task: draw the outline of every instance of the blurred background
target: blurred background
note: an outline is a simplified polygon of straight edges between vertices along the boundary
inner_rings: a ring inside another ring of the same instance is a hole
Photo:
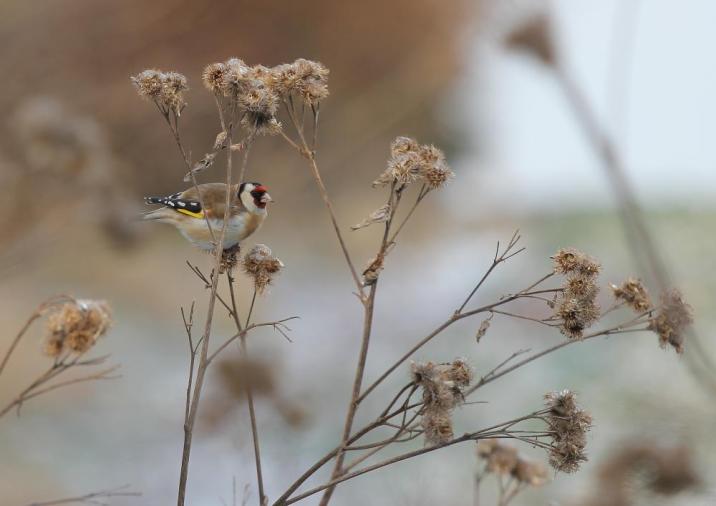
[[[572,346],[480,390],[477,403],[456,413],[456,433],[489,426],[539,408],[545,391],[573,388],[596,421],[588,443],[590,459],[575,476],[557,475],[544,487],[521,494],[513,504],[593,504],[602,467],[628,442],[684,447],[702,482],[677,495],[661,496],[630,482],[633,504],[714,505],[716,393],[714,327],[716,196],[716,69],[708,55],[715,42],[716,4],[707,0],[501,1],[392,0],[275,2],[176,0],[106,2],[6,0],[0,3],[0,38],[3,42],[0,135],[0,288],[3,353],[37,304],[57,293],[107,300],[113,308],[115,325],[94,351],[121,365],[121,379],[73,386],[28,402],[20,414],[0,418],[0,503],[20,505],[129,484],[143,496],[113,499],[115,505],[172,504],[178,482],[188,350],[179,310],[195,301],[202,316],[208,293],[185,264],[186,259],[210,271],[211,258],[192,249],[173,228],[137,223],[144,195],[171,193],[183,188],[184,165],[163,120],[151,105],[138,99],[128,77],[148,67],[179,71],[189,78],[188,106],[181,118],[185,141],[196,159],[209,150],[220,127],[211,98],[199,83],[204,65],[236,56],[251,64],[274,65],[303,57],[323,62],[330,70],[330,96],[321,106],[319,161],[354,258],[362,264],[375,253],[380,230],[347,231],[386,200],[370,183],[383,170],[392,138],[404,134],[444,148],[457,178],[447,189],[431,194],[407,228],[382,275],[367,378],[373,378],[455,309],[489,265],[497,240],[505,241],[519,228],[527,251],[498,269],[477,299],[484,302],[520,288],[550,269],[549,255],[562,246],[575,246],[599,257],[604,267],[601,300],[608,305],[607,283],[640,275],[656,294],[659,281],[628,245],[644,243],[623,221],[619,195],[585,126],[584,107],[613,143],[669,275],[695,309],[697,343],[682,356],[659,348],[654,334],[634,334]],[[251,153],[248,176],[268,186],[276,203],[266,224],[250,241],[268,244],[287,266],[269,293],[258,300],[257,319],[269,320],[296,315],[289,342],[267,329],[251,336],[255,373],[263,378],[257,406],[269,496],[273,498],[338,441],[352,380],[362,315],[326,213],[304,161],[279,138],[260,138]],[[190,505],[231,504],[233,480],[250,505],[256,501],[251,441],[236,349],[210,375],[194,441],[189,482]],[[474,505],[475,446],[458,445],[347,482],[336,489],[335,505]],[[532,324],[496,318],[479,346],[474,342],[479,320],[462,321],[418,353],[415,359],[445,361],[464,355],[482,375],[519,348],[543,349],[563,338]],[[0,399],[5,403],[49,365],[42,353],[42,323],[37,324],[24,340],[0,379]],[[409,376],[407,366],[367,401],[358,418],[367,420]],[[487,478],[480,489],[480,504],[494,504],[496,484]],[[232,322],[219,310],[215,336],[230,335]],[[201,175],[205,181],[222,179],[220,164]],[[519,448],[534,459],[546,459],[540,450]],[[245,308],[251,294],[246,288],[239,301]]]

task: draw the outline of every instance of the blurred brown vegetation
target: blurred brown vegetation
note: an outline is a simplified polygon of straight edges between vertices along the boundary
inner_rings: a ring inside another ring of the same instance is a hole
[[[128,76],[151,66],[184,72],[190,79],[189,107],[185,113],[186,139],[197,157],[212,143],[218,127],[210,95],[201,91],[199,77],[204,64],[237,55],[249,63],[275,64],[301,57],[318,59],[331,69],[332,98],[326,104],[322,132],[323,156],[335,162],[366,152],[366,148],[383,142],[409,122],[429,128],[430,122],[416,120],[430,115],[432,105],[452,79],[458,66],[457,46],[466,9],[462,2],[446,3],[428,0],[383,2],[370,0],[358,3],[321,0],[306,2],[195,1],[145,1],[102,2],[82,1],[42,3],[42,16],[35,2],[9,1],[0,6],[0,35],[10,49],[0,65],[4,75],[13,77],[0,83],[0,103],[5,111],[13,111],[25,98],[41,95],[53,96],[80,113],[94,115],[102,125],[108,126],[112,147],[128,164],[117,176],[139,193],[174,189],[177,181],[179,161],[153,111],[137,101]],[[11,121],[3,123],[0,147],[7,155],[19,156]],[[263,145],[273,156],[263,164],[299,164],[281,149]],[[283,170],[275,178],[285,181]]]

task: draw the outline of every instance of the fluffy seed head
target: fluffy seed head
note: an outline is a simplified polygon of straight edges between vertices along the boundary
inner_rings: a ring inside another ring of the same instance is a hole
[[[45,345],[44,350],[47,355],[55,357],[66,351],[72,353],[83,354],[93,347],[97,340],[106,333],[111,323],[111,316],[109,308],[105,301],[83,300],[74,300],[52,310],[47,316]]]
[[[158,70],[151,69],[146,70],[131,78],[140,96],[153,101],[161,108],[163,112],[172,111],[179,116],[186,104],[183,98],[183,92],[188,89],[186,77],[179,73],[171,71],[167,72],[163,72]]]
[[[138,75],[131,77],[131,79],[136,88],[139,95],[144,98],[155,99],[160,95],[163,85],[163,74],[161,71],[153,69],[149,69],[141,72]]]
[[[588,255],[574,248],[562,248],[552,257],[554,261],[554,271],[561,274],[580,274],[586,276],[595,276],[600,273],[601,266],[597,261]]]
[[[529,460],[522,458],[518,458],[516,465],[512,472],[513,477],[515,478],[520,482],[532,486],[540,486],[547,482],[548,472],[547,468],[543,463]]]
[[[592,426],[592,419],[591,415],[577,406],[574,394],[567,389],[560,392],[553,392],[545,395],[545,405],[549,411],[547,415],[547,422],[553,438],[550,453],[550,464],[554,469],[567,473],[575,472],[579,467],[581,463],[587,460],[585,451],[586,443],[586,434]]]
[[[242,262],[244,271],[247,275],[253,278],[255,288],[259,294],[263,293],[273,280],[274,276],[280,272],[284,265],[279,259],[273,256],[271,251],[266,245],[258,244],[251,249],[244,257]]]
[[[202,80],[206,88],[213,93],[220,93],[222,89],[222,84],[224,80],[224,75],[227,69],[226,64],[218,62],[207,65],[204,69],[202,75]]]
[[[649,329],[655,332],[659,337],[660,346],[664,348],[668,345],[672,346],[678,353],[682,353],[684,349],[684,332],[693,322],[693,311],[690,305],[685,302],[680,291],[673,289],[662,294],[660,307],[656,315],[649,323]]]
[[[653,306],[648,292],[641,280],[629,277],[620,286],[614,285],[610,285],[615,298],[626,303],[638,313],[642,313],[648,310]]]
[[[453,409],[464,400],[463,389],[467,387],[472,379],[472,371],[463,359],[458,359],[448,364],[436,364],[432,362],[413,363],[411,367],[412,381],[422,389],[423,409],[421,422],[427,444],[437,444],[446,442],[452,439],[453,434],[451,414]]]

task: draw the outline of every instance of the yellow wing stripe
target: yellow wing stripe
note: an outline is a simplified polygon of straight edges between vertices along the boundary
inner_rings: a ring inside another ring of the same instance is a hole
[[[186,209],[175,208],[175,210],[183,214],[196,218],[203,218],[204,216],[203,211],[196,212],[190,211]]]

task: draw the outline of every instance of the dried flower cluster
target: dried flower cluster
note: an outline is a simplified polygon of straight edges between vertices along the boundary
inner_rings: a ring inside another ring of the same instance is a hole
[[[677,289],[672,289],[662,294],[661,299],[661,304],[656,315],[649,323],[649,329],[657,333],[661,347],[665,347],[670,344],[678,353],[683,353],[685,340],[684,333],[685,329],[693,323],[693,319],[692,308],[685,302],[681,293]]]
[[[558,471],[569,473],[577,471],[581,462],[588,460],[585,453],[586,441],[586,434],[593,424],[591,415],[577,406],[575,394],[568,390],[558,392],[548,393],[545,397],[545,404],[548,409],[547,422],[553,438],[550,454],[550,465]]]
[[[444,153],[434,145],[419,145],[414,139],[406,137],[398,137],[391,143],[391,157],[388,162],[387,168],[373,183],[373,187],[382,187],[395,183],[403,185],[419,181],[423,183],[430,189],[437,189],[443,187],[454,178],[454,174],[447,164]]]
[[[643,488],[635,486],[635,479],[643,483],[649,492],[665,496],[670,496],[698,486],[701,480],[695,464],[693,454],[689,447],[684,445],[670,446],[663,446],[660,441],[643,440],[634,442],[628,441],[617,448],[600,466],[595,491],[592,496],[580,503],[586,506],[630,506],[638,503],[638,491]]]
[[[531,486],[541,486],[548,480],[547,467],[540,462],[533,461],[522,457],[514,447],[503,444],[497,439],[487,439],[478,441],[477,448],[478,457],[482,459],[486,462],[486,471],[497,474],[511,476],[519,482]]]
[[[314,107],[323,99],[328,96],[327,80],[329,71],[321,63],[300,59],[290,64],[284,64],[271,68],[261,65],[249,66],[237,58],[232,58],[222,63],[212,63],[205,68],[202,77],[205,87],[217,95],[226,97],[242,111],[241,124],[252,133],[273,135],[280,133],[281,125],[275,117],[282,100],[291,100],[295,95],[308,105]]]
[[[566,276],[562,292],[556,301],[555,314],[562,322],[560,328],[563,334],[573,339],[580,339],[583,335],[583,331],[597,321],[600,315],[600,309],[596,301],[597,294],[599,290],[595,280],[601,268],[598,262],[584,253],[572,248],[560,249],[553,257],[555,271]]]
[[[283,267],[283,263],[277,258],[273,256],[271,251],[266,245],[258,244],[253,247],[244,257],[242,263],[244,272],[252,278],[254,282],[254,287],[259,294],[263,293],[271,283],[275,275],[278,274]]]
[[[628,278],[619,286],[612,284],[611,288],[615,298],[625,303],[638,313],[644,312],[648,310],[653,306],[648,291],[639,279],[632,278]]]
[[[219,266],[219,272],[224,273],[226,272],[231,273],[235,269],[239,262],[240,245],[237,244],[229,248],[222,250],[222,254],[221,259]]]
[[[187,103],[183,100],[183,92],[188,89],[186,77],[179,73],[171,71],[165,72],[153,69],[143,71],[131,79],[135,86],[139,95],[154,102],[160,109],[165,114],[172,112],[178,117]]]
[[[473,378],[473,371],[464,359],[456,359],[450,364],[437,364],[430,362],[412,364],[412,372],[413,382],[422,389],[423,401],[424,405],[421,422],[427,444],[438,444],[450,441],[453,437],[452,410],[464,400],[463,391],[471,382]]]
[[[65,352],[83,354],[93,347],[99,337],[105,334],[111,323],[110,309],[104,301],[86,300],[74,300],[52,310],[47,317],[47,334],[44,347],[45,354],[55,358]]]

